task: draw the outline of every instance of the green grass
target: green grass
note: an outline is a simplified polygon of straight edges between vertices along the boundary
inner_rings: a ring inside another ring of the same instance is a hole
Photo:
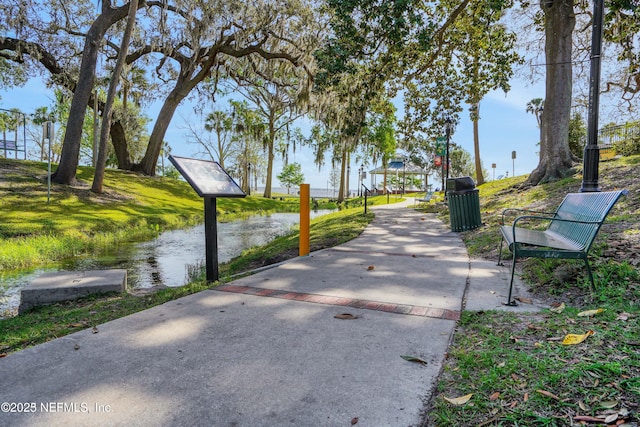
[[[33,267],[83,253],[96,253],[120,241],[142,240],[151,238],[165,230],[189,226],[203,221],[203,201],[186,182],[158,177],[152,178],[117,170],[106,170],[103,194],[95,194],[89,190],[93,177],[93,168],[80,167],[77,174],[79,185],[72,187],[53,184],[49,204],[47,200],[46,163],[0,159],[0,168],[3,173],[0,183],[0,206],[2,210],[2,220],[0,224],[0,270],[12,270]],[[253,215],[275,212],[295,212],[299,210],[299,198],[267,199],[260,196],[250,196],[245,198],[222,198],[217,201],[218,220],[222,222]],[[320,209],[336,207],[335,203],[330,204],[323,201],[315,206]]]
[[[429,425],[475,426],[480,425],[520,425],[524,426],[545,425],[558,426],[571,425],[577,415],[599,416],[612,408],[620,414],[619,419],[638,422],[637,411],[640,395],[640,361],[638,351],[637,317],[640,313],[637,305],[602,304],[593,308],[605,308],[604,312],[592,317],[579,317],[577,308],[569,308],[560,314],[546,311],[540,314],[519,315],[495,311],[463,313],[454,341],[448,352],[448,359],[429,412]],[[567,333],[583,334],[590,330],[595,332],[579,345],[562,345],[561,340]],[[473,393],[471,400],[463,405],[454,405],[444,399],[462,396]]]

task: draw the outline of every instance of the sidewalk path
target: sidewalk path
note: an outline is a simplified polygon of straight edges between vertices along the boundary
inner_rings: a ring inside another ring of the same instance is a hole
[[[414,426],[420,423],[425,402],[430,398],[463,305],[477,309],[500,308],[506,292],[508,270],[483,261],[470,260],[460,237],[434,217],[397,205],[375,207],[376,219],[358,238],[338,247],[296,259],[214,289],[195,294],[97,327],[98,334],[89,329],[0,358],[0,401],[13,403],[12,409],[36,409],[30,413],[0,413],[0,425],[21,426],[115,425],[132,426],[188,425],[201,426],[348,426],[357,421],[357,426]],[[404,360],[403,354],[426,360],[426,365]],[[354,319],[335,318],[342,314],[350,314]]]

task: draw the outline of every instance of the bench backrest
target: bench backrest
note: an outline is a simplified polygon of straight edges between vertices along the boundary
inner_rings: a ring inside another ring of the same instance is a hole
[[[571,193],[567,194],[555,213],[555,218],[577,221],[581,221],[596,222],[593,224],[572,223],[560,221],[552,221],[548,229],[581,246],[584,250],[588,250],[606,217],[613,206],[621,196],[627,193],[626,189],[621,191],[599,192]]]
[[[9,150],[14,152],[17,147],[16,142],[11,140],[8,140],[0,139],[0,149]]]

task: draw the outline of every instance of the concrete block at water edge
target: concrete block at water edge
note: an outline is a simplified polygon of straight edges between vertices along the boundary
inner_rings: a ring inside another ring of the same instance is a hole
[[[127,271],[123,269],[111,269],[109,270],[101,270],[45,273],[34,280],[21,291],[21,302],[19,308],[20,313],[37,306],[63,301],[73,300],[95,294],[114,292],[125,292],[127,280]]]

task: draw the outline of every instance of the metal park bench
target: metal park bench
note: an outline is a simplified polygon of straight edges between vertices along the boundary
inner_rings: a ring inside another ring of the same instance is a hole
[[[17,147],[16,141],[3,139],[0,139],[0,149],[2,149],[8,151],[16,151]]]
[[[414,200],[414,206],[415,206],[420,203],[428,203],[432,198],[433,193],[432,191],[428,191],[424,194],[426,195],[422,198],[420,198],[416,197]]]
[[[590,248],[601,226],[612,207],[622,195],[627,195],[626,189],[621,191],[573,193],[568,193],[555,212],[551,213],[531,211],[519,209],[507,209],[503,212],[500,230],[502,234],[498,264],[501,265],[503,241],[506,241],[513,258],[508,299],[505,305],[516,305],[511,299],[516,260],[524,257],[567,259],[582,259],[585,263],[592,288],[596,289],[587,256]],[[517,216],[511,225],[505,225],[505,216],[512,212],[519,212],[524,214]]]

